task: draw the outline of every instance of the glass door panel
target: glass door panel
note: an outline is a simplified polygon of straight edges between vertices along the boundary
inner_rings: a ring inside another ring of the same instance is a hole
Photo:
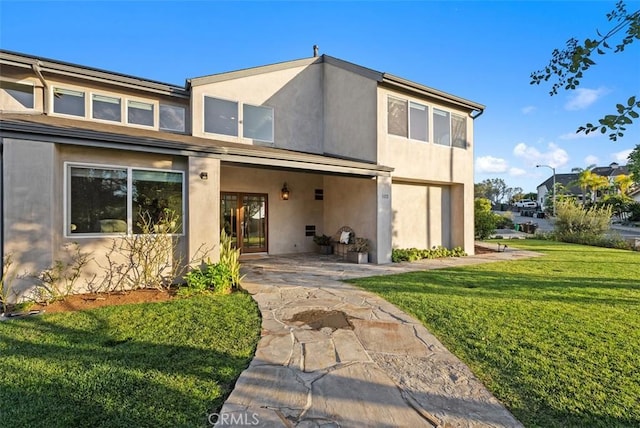
[[[242,227],[242,248],[243,252],[262,252],[267,251],[267,200],[266,195],[242,195],[242,205],[241,209]]]
[[[226,234],[233,238],[233,245],[236,249],[238,245],[237,239],[238,237],[237,229],[238,231],[238,194],[227,194],[223,193],[221,196],[220,215],[220,226],[221,230],[225,230]]]

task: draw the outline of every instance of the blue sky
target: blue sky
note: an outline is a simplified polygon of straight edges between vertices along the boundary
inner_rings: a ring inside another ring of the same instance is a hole
[[[486,111],[475,123],[476,183],[487,178],[503,178],[508,185],[531,191],[552,173],[548,168],[535,169],[535,164],[553,165],[558,173],[591,164],[606,165],[614,161],[625,165],[628,152],[640,142],[640,123],[629,127],[625,137],[615,143],[600,134],[587,137],[575,134],[577,127],[613,112],[615,105],[640,92],[640,41],[632,45],[623,53],[601,57],[583,80],[579,90],[549,97],[549,86],[530,86],[530,73],[547,65],[553,49],[561,47],[572,36],[582,39],[595,36],[595,30],[611,28],[605,17],[614,7],[616,1],[553,1],[331,2],[305,2],[114,1],[106,2],[88,1],[48,2],[0,0],[0,48],[181,85],[189,78],[312,56],[312,45],[320,46],[320,52],[383,72],[394,74],[486,105]],[[640,1],[627,1],[628,10],[640,9]]]

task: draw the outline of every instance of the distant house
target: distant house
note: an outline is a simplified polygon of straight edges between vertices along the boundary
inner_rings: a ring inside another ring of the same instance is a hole
[[[566,194],[575,196],[581,199],[583,191],[578,184],[579,173],[563,173],[559,174],[555,174],[555,180],[557,184],[561,184],[565,190]],[[616,177],[623,174],[628,175],[630,170],[625,166],[621,166],[614,162],[608,166],[602,167],[594,167],[590,172],[608,178],[610,184],[613,185]],[[553,175],[537,186],[537,196],[539,204],[543,205],[548,193],[552,192],[554,179]]]
[[[2,209],[1,253],[11,253],[18,270],[36,272],[54,264],[62,244],[76,242],[86,251],[94,251],[95,262],[86,275],[99,275],[100,258],[113,241],[139,233],[137,215],[171,209],[179,218],[177,239],[187,259],[203,245],[215,248],[211,258],[215,260],[221,228],[229,233],[242,253],[285,254],[315,251],[314,234],[333,234],[344,225],[353,228],[357,235],[371,240],[370,259],[375,263],[390,263],[392,247],[462,247],[469,255],[474,253],[474,187],[473,176],[474,122],[485,106],[387,73],[380,72],[325,55],[248,69],[187,79],[185,85],[175,85],[14,52],[0,51],[0,122]]]

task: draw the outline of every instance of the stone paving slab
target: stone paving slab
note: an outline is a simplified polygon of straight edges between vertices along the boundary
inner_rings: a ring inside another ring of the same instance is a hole
[[[522,426],[486,389],[467,367],[451,353],[418,321],[379,297],[339,280],[344,279],[533,257],[540,254],[511,250],[504,252],[451,259],[387,265],[356,265],[317,255],[278,257],[251,260],[242,264],[246,277],[243,286],[258,303],[263,316],[262,336],[251,364],[241,375],[221,411],[217,426],[246,426],[245,422],[259,420],[254,426],[281,427],[516,427]]]

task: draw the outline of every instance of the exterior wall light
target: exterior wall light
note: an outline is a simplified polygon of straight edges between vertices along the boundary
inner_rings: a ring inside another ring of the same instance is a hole
[[[202,180],[207,180],[208,178],[208,173],[204,171],[201,171],[199,175]]]
[[[284,200],[289,200],[290,195],[290,191],[287,186],[286,182],[285,182],[281,190],[281,199]]]

